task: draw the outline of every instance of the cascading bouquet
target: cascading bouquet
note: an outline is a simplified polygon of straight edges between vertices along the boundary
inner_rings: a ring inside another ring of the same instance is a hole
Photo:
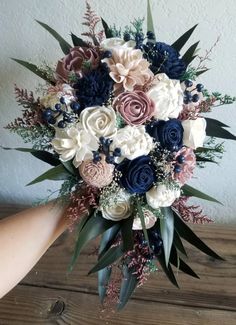
[[[94,13],[88,3],[84,24],[88,29],[84,36],[88,37],[88,41],[71,34],[73,46],[66,42],[59,34],[46,24],[37,22],[58,40],[65,56],[57,62],[55,69],[48,66],[38,67],[31,63],[16,59],[15,61],[27,68],[46,81],[42,88],[42,97],[36,99],[33,94],[16,86],[15,90],[18,103],[23,106],[23,115],[6,127],[21,136],[26,143],[33,142],[33,148],[18,148],[17,150],[29,152],[37,158],[54,166],[27,185],[35,184],[45,180],[63,180],[58,196],[70,203],[67,211],[69,225],[77,228],[77,239],[70,269],[75,263],[85,245],[102,234],[98,254],[98,261],[89,273],[98,272],[98,290],[102,303],[106,296],[116,299],[119,310],[126,304],[136,286],[142,285],[150,273],[156,271],[159,264],[173,284],[178,287],[173,266],[193,277],[198,277],[183,259],[187,256],[182,241],[184,239],[203,252],[217,259],[222,258],[198,238],[185,221],[200,222],[210,222],[199,207],[186,205],[187,199],[192,196],[215,202],[217,200],[185,183],[192,177],[195,166],[211,162],[223,152],[222,143],[216,143],[214,138],[235,139],[236,137],[226,130],[226,125],[217,120],[202,117],[214,107],[234,102],[235,98],[215,92],[210,94],[196,78],[208,70],[204,64],[211,50],[202,57],[196,54],[198,43],[192,44],[181,57],[180,51],[189,39],[196,26],[190,29],[171,45],[157,41],[154,31],[150,5],[148,1],[148,21],[146,35],[143,30],[143,19],[137,19],[123,31],[109,25]],[[195,57],[199,62],[196,68],[192,64]],[[101,31],[96,32],[99,24],[103,27]]]

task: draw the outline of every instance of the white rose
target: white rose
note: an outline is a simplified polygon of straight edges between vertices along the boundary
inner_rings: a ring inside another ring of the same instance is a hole
[[[153,227],[156,222],[157,219],[152,212],[146,209],[143,210],[143,211],[145,223],[146,229]],[[142,225],[140,217],[137,215],[134,219],[132,229],[135,230],[142,230]]]
[[[52,145],[55,151],[59,154],[62,161],[66,161],[70,160],[74,158],[73,163],[76,168],[85,160],[93,159],[93,155],[92,151],[96,151],[98,149],[99,145],[95,138],[88,133],[84,130],[79,130],[77,127],[73,126],[65,129],[57,129],[56,132],[55,137],[52,141]]]
[[[136,44],[135,41],[131,40],[127,42],[120,38],[115,37],[113,38],[108,38],[103,40],[100,45],[102,49],[107,50],[114,50],[112,49],[120,47],[125,48],[135,48]]]
[[[141,125],[142,126],[132,126],[128,125],[123,128],[118,130],[117,134],[114,138],[111,146],[111,150],[114,150],[116,148],[121,148],[121,157],[119,158],[119,162],[126,158],[132,160],[140,156],[144,155],[148,155],[150,151],[154,148],[153,138],[148,135],[145,130],[145,126]]]
[[[110,220],[117,221],[130,217],[132,213],[132,208],[130,204],[130,194],[123,190],[120,190],[119,192],[109,197],[109,201],[107,205],[101,207],[102,216],[106,219]]]
[[[83,110],[80,115],[80,121],[82,128],[92,135],[96,138],[99,139],[100,136],[111,138],[117,133],[116,122],[116,116],[115,111],[110,107],[100,106],[96,106],[94,107],[88,107]]]
[[[147,93],[148,97],[154,101],[155,105],[154,117],[161,120],[167,120],[170,118],[177,118],[182,109],[183,101],[183,92],[181,88],[180,81],[176,80],[169,79],[166,74],[163,73],[156,75],[154,83]]]
[[[184,129],[183,142],[183,144],[193,149],[203,146],[204,141],[206,136],[206,120],[203,118],[198,118],[194,120],[185,120],[181,123]]]
[[[169,207],[180,195],[180,188],[175,189],[171,189],[166,186],[167,185],[162,184],[153,187],[146,193],[146,197],[148,205],[153,208],[156,209],[160,207]]]

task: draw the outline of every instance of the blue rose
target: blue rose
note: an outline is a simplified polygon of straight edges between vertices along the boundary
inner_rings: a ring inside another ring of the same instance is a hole
[[[121,186],[125,188],[128,192],[132,194],[134,193],[143,194],[149,190],[153,185],[156,180],[155,171],[154,167],[149,156],[140,156],[133,160],[129,160],[127,159],[122,162],[117,166],[117,170],[121,172],[122,174],[120,181]]]
[[[177,119],[171,119],[167,121],[157,121],[153,122],[146,126],[146,129],[147,133],[155,139],[155,141],[160,142],[161,146],[166,149],[173,152],[174,151],[178,151],[183,145],[183,134],[184,130],[182,126],[181,121]]]

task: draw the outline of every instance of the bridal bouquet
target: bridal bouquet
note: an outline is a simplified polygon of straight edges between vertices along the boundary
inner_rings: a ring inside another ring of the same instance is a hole
[[[223,152],[222,143],[217,143],[216,138],[236,139],[222,122],[205,116],[213,107],[234,102],[235,98],[215,92],[211,93],[196,79],[208,70],[205,64],[211,51],[207,51],[205,57],[197,54],[199,41],[190,46],[184,54],[182,50],[196,27],[190,29],[171,45],[158,40],[154,31],[149,1],[146,28],[143,19],[137,19],[124,29],[110,26],[101,18],[96,15],[88,3],[83,24],[89,29],[82,34],[85,38],[81,38],[71,33],[71,44],[66,41],[54,30],[44,23],[37,21],[44,28],[58,41],[63,53],[54,68],[44,63],[41,67],[18,59],[12,59],[46,81],[41,87],[41,96],[37,99],[33,93],[15,86],[16,99],[23,108],[23,115],[6,127],[21,136],[26,143],[32,143],[32,148],[15,148],[28,153],[53,166],[27,185],[31,185],[47,180],[63,180],[58,197],[69,204],[67,211],[69,227],[77,229],[77,238],[70,268],[71,270],[85,245],[96,237],[100,238],[97,263],[88,273],[98,272],[98,290],[101,302],[112,299],[118,303],[118,309],[123,308],[136,287],[142,285],[150,274],[161,267],[170,281],[177,286],[174,268],[194,277],[198,277],[186,262],[187,255],[182,240],[187,241],[201,251],[217,259],[222,258],[199,239],[186,222],[202,223],[211,221],[198,206],[187,205],[188,198],[193,197],[218,202],[214,198],[187,184],[197,166],[202,167],[215,161]]]

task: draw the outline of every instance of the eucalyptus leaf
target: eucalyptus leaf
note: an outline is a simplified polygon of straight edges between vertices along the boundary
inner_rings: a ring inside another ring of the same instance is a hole
[[[173,241],[174,233],[174,218],[172,210],[170,207],[162,207],[161,210],[163,217],[164,218],[160,218],[160,226],[161,236],[163,243],[163,247],[164,251],[165,259],[166,266],[168,266],[171,249]]]
[[[61,48],[64,54],[69,54],[70,52],[71,45],[60,36],[57,32],[48,25],[44,23],[37,20],[35,21],[42,26],[45,29],[58,41]]]
[[[122,248],[120,244],[119,246],[113,246],[106,252],[105,252],[95,265],[89,272],[88,274],[94,273],[99,271],[108,266],[112,264],[121,257],[124,253]]]
[[[75,247],[74,252],[69,268],[71,272],[73,268],[81,252],[81,251],[87,243],[94,239],[103,233],[114,225],[114,222],[106,219],[102,217],[103,216],[99,213],[100,214],[94,214],[87,222],[83,228],[78,236]]]
[[[123,277],[121,285],[120,293],[119,298],[119,302],[117,308],[118,310],[122,310],[127,303],[132,294],[136,287],[138,283],[137,277],[134,273],[133,275],[134,270],[126,265],[124,265],[123,268]]]
[[[103,303],[104,299],[106,295],[107,287],[108,286],[112,271],[112,267],[107,267],[99,271],[98,272],[98,291],[101,303]]]
[[[221,257],[210,248],[193,232],[182,219],[178,212],[174,209],[171,210],[173,210],[174,218],[175,228],[178,232],[179,236],[180,236],[194,246],[206,254],[216,259],[223,260],[225,260]]]
[[[55,81],[50,79],[48,75],[43,71],[42,71],[35,65],[26,61],[14,58],[10,58],[14,61],[23,66],[41,78],[47,82],[53,85],[55,85]]]
[[[232,140],[236,140],[236,136],[235,136],[227,130],[224,129],[224,127],[229,127],[227,126],[221,122],[220,121],[209,118],[206,118],[207,125],[206,128],[206,135],[209,136],[219,138],[227,139]]]
[[[122,225],[118,222],[117,221],[114,225],[103,233],[100,243],[99,252],[99,258],[107,251],[114,242],[120,230],[121,226]]]
[[[142,228],[144,235],[144,237],[150,249],[150,246],[148,234],[146,227],[144,213],[143,215],[143,210],[141,204],[137,198],[136,200],[136,204],[139,217],[141,221]]]
[[[199,41],[195,43],[191,46],[190,47],[183,56],[182,58],[183,60],[186,64],[187,65],[189,65],[193,60],[196,56],[194,54],[196,51],[197,47],[199,43]]]
[[[88,44],[80,38],[75,35],[76,34],[71,33],[71,35],[72,41],[74,46],[87,47],[88,47]]]
[[[112,38],[113,36],[112,30],[111,30],[106,22],[102,17],[101,19],[104,30],[106,38]]]
[[[223,204],[214,198],[194,188],[186,184],[182,187],[182,189],[183,195],[188,196],[192,196],[200,198],[206,200],[218,203],[222,205]]]
[[[199,279],[199,276],[192,270],[190,266],[185,263],[178,255],[178,253],[175,248],[176,247],[172,247],[170,258],[170,263],[176,267],[183,272],[191,276]]]
[[[61,163],[65,168],[67,171],[73,175],[79,174],[77,172],[77,170],[74,166],[72,160],[71,161],[61,162]]]
[[[178,39],[172,44],[172,45],[179,53],[182,48],[187,42],[191,36],[193,32],[197,26],[199,24],[197,24],[195,25],[186,32]]]
[[[155,37],[155,32],[153,20],[151,9],[150,0],[148,0],[147,3],[147,31],[151,31],[154,35]],[[156,37],[155,39],[152,41],[156,41]]]
[[[53,181],[64,180],[69,179],[71,176],[71,174],[65,169],[63,165],[59,165],[50,169],[46,172],[41,175],[29,183],[28,182],[27,186],[36,184],[45,180],[55,180]]]
[[[175,277],[174,273],[170,264],[169,263],[167,267],[165,261],[165,257],[162,251],[161,254],[158,256],[158,260],[163,270],[168,278],[172,284],[178,288],[179,288],[177,281]]]
[[[123,242],[123,251],[126,252],[133,249],[134,244],[133,237],[132,224],[133,226],[133,216],[130,217],[122,221],[121,230],[121,234]]]
[[[182,242],[180,237],[176,229],[174,231],[174,235],[173,244],[175,247],[177,249],[184,255],[187,257],[187,254]]]

